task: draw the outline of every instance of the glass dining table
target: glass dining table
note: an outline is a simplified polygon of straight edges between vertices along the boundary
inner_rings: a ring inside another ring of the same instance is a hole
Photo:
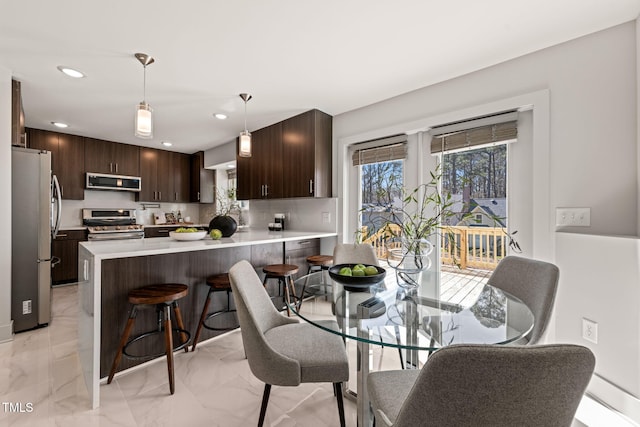
[[[325,271],[319,271],[298,278],[295,283],[304,300],[314,297],[327,299],[331,305],[331,317],[335,318],[339,326],[338,330],[329,329],[318,320],[326,320],[327,316],[319,316],[305,308],[306,301],[299,306],[291,302],[290,309],[304,321],[349,340],[355,341],[357,346],[357,372],[356,391],[347,390],[347,397],[351,394],[356,400],[357,406],[358,426],[371,426],[372,418],[366,386],[366,379],[372,364],[370,352],[371,346],[399,348],[402,367],[406,369],[419,369],[429,354],[445,346],[458,343],[495,344],[510,344],[522,339],[533,329],[534,316],[528,307],[518,298],[490,285],[477,285],[473,295],[457,302],[440,289],[440,276],[437,272],[427,271],[423,273],[420,287],[410,289],[398,286],[394,270],[389,268],[385,280],[379,283],[362,286],[349,286],[333,281]]]

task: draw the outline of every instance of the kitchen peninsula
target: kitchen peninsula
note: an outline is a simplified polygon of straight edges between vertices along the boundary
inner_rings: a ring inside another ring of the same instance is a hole
[[[247,230],[219,240],[205,239],[194,241],[177,241],[170,238],[158,238],[135,240],[120,240],[83,242],[79,246],[78,284],[79,306],[79,322],[78,337],[80,356],[84,376],[93,409],[100,405],[100,380],[107,376],[116,351],[119,339],[126,322],[129,308],[127,295],[130,290],[154,283],[183,283],[189,287],[189,294],[180,301],[186,329],[194,332],[208,289],[204,283],[207,276],[225,272],[238,261],[244,259],[249,260],[258,271],[266,264],[288,262],[300,265],[301,271],[305,265],[300,262],[308,254],[319,253],[321,239],[327,239],[335,243],[336,232],[314,232],[294,231],[272,232],[257,230]],[[156,325],[154,314],[142,313],[137,318],[134,334],[154,329]],[[142,363],[142,361],[123,358],[120,367],[120,371]],[[201,341],[221,333],[203,330]]]

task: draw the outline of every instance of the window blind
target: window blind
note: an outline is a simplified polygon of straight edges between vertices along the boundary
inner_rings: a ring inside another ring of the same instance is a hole
[[[493,143],[514,140],[517,138],[517,112],[513,111],[445,125],[432,128],[429,132],[432,136],[431,147],[431,154],[438,153],[444,151],[450,151]]]
[[[407,136],[403,134],[364,143],[357,144],[356,147],[360,145],[364,147],[354,151],[352,157],[353,166],[396,160],[405,159],[407,155]]]

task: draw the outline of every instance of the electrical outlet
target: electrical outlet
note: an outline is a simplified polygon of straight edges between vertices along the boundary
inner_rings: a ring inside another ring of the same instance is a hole
[[[32,300],[24,300],[22,306],[22,310],[24,315],[33,313],[32,312]]]
[[[590,208],[556,208],[556,226],[560,227],[569,226],[590,226]]]
[[[331,221],[331,217],[330,212],[322,212],[322,222],[325,223],[330,223]]]
[[[598,325],[596,322],[583,318],[582,321],[582,337],[586,340],[591,342],[597,345],[598,339]]]

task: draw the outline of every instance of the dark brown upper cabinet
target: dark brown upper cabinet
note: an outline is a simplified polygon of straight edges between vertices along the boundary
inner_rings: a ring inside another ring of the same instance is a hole
[[[86,172],[95,173],[101,173],[130,176],[140,176],[140,166],[139,147],[127,144],[118,143],[91,138],[85,138],[86,149],[85,152],[85,168]]]
[[[21,82],[12,79],[12,121],[11,142],[13,146],[17,146],[26,147],[26,142],[25,119],[21,95]]]
[[[318,110],[312,110],[267,127],[252,132],[252,157],[248,158],[237,156],[237,196],[239,200],[250,199],[308,197],[331,197],[331,151],[332,117]]]
[[[296,167],[286,167],[284,171],[284,197],[331,197],[331,153],[332,117],[318,110],[312,110],[286,120],[282,124],[283,161],[284,165],[291,165]]]
[[[52,155],[52,172],[57,176],[61,189],[62,199],[77,200],[84,200],[85,176],[84,164],[85,156],[85,149],[84,138],[79,136],[35,129],[27,129],[29,148],[51,151]]]
[[[252,157],[237,157],[237,198],[241,200],[248,199],[271,199],[283,197],[282,130],[282,122],[252,132]]]
[[[190,202],[206,203],[214,203],[215,170],[205,169],[204,164],[204,152],[200,151],[191,155],[191,193]]]
[[[137,201],[156,202],[189,202],[190,184],[190,160],[189,155],[151,148],[140,147],[140,164],[141,190],[136,196]]]

